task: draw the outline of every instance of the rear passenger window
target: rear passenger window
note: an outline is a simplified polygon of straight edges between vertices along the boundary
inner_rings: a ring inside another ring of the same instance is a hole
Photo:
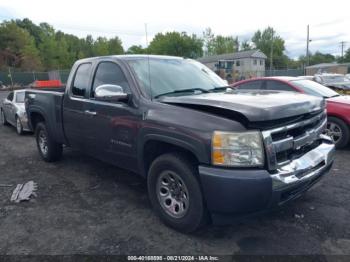
[[[296,90],[287,84],[283,83],[279,81],[266,81],[266,90],[270,90],[285,91],[290,91],[295,92]]]
[[[250,82],[244,83],[238,86],[239,89],[243,89],[256,90],[260,90],[261,88],[261,83],[263,82],[259,81],[252,81]]]
[[[90,74],[91,68],[91,64],[89,63],[84,63],[86,64],[81,64],[77,69],[72,88],[72,93],[75,97],[76,96],[84,97],[89,87],[88,88]]]
[[[14,93],[12,92],[8,94],[10,95],[7,96],[7,100],[12,101],[14,96]]]
[[[93,83],[92,93],[91,96],[93,97],[96,88],[101,85],[108,84],[116,85],[121,86],[126,93],[130,93],[130,91],[128,83],[125,76],[120,67],[116,64],[112,62],[101,62],[98,66],[95,75]]]

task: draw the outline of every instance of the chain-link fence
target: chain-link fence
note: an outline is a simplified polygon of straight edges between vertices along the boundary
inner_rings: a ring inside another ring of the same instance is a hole
[[[292,76],[296,77],[297,76],[303,76],[305,74],[303,69],[285,69],[281,70],[266,70],[265,72],[265,76]]]
[[[69,75],[70,70],[56,70],[48,72],[38,72],[34,71],[30,72],[22,72],[16,71],[9,69],[11,70],[5,71],[0,71],[0,82],[5,86],[27,86],[37,80],[60,80],[64,84],[66,83]]]

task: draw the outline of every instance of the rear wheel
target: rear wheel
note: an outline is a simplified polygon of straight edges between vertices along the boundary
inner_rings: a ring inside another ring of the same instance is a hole
[[[23,127],[19,117],[17,115],[16,117],[16,130],[18,135],[22,135],[23,133]]]
[[[201,190],[197,177],[197,172],[196,167],[191,164],[187,159],[180,154],[176,153],[166,154],[160,156],[154,160],[150,168],[147,182],[150,201],[155,211],[166,225],[182,232],[193,232],[205,224],[207,212],[205,207]]]
[[[44,161],[48,162],[52,162],[56,161],[60,159],[62,155],[62,144],[56,143],[53,139],[49,134],[46,127],[45,123],[42,122],[37,124],[35,131],[36,140],[38,149],[40,154]]]
[[[350,133],[348,125],[345,122],[338,118],[334,117],[328,117],[327,127],[326,128],[325,133],[332,138],[332,139],[335,144],[336,148],[340,149],[343,148],[349,143]]]
[[[5,116],[4,112],[1,108],[0,112],[1,110],[0,115],[0,120],[2,125],[8,125],[8,123]]]

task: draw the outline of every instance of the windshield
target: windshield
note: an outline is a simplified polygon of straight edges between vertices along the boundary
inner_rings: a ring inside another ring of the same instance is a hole
[[[323,82],[325,83],[329,83],[344,82],[348,82],[350,81],[347,77],[340,75],[334,75],[330,76],[322,76]]]
[[[16,103],[24,103],[24,101],[25,93],[23,92],[19,92],[17,93],[16,94]]]
[[[202,93],[200,90],[204,92],[219,87],[227,86],[227,83],[207,67],[200,63],[190,59],[164,58],[144,58],[140,59],[130,60],[129,63],[134,70],[140,83],[150,93],[151,97],[157,97],[163,95],[174,95],[175,93],[180,94],[182,90],[190,91],[191,90],[199,92],[191,92],[191,94]]]
[[[302,90],[307,94],[316,96],[328,98],[331,97],[338,96],[339,94],[331,89],[320,84],[316,82],[309,80],[294,80],[296,81],[291,81],[292,83],[293,84]]]

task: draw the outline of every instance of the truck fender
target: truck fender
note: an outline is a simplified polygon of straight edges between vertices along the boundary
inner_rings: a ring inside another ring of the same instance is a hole
[[[209,163],[210,160],[203,144],[198,143],[197,147],[192,143],[187,142],[183,140],[166,135],[156,134],[148,134],[141,138],[142,142],[138,144],[138,151],[139,167],[142,172],[143,175],[146,176],[144,162],[144,148],[147,142],[152,141],[164,142],[165,143],[170,144],[183,149],[192,153],[197,159],[200,163]]]

